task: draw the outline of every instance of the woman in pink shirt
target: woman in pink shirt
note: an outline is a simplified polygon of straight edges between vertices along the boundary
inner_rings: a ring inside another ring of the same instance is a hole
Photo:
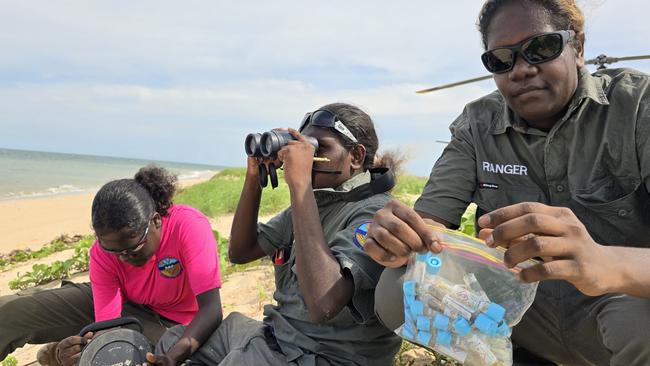
[[[58,289],[39,291],[26,295],[17,295],[0,298],[0,327],[4,335],[0,336],[0,353],[5,354],[25,343],[42,343],[64,339],[41,354],[39,361],[52,365],[72,365],[76,363],[84,346],[94,335],[74,336],[85,324],[126,316],[135,316],[143,323],[145,336],[155,342],[167,328],[177,324],[187,325],[184,335],[165,355],[159,354],[150,359],[158,364],[176,364],[190,356],[221,323],[222,313],[219,293],[220,281],[217,252],[217,244],[208,221],[198,210],[187,206],[172,204],[176,178],[159,167],[150,166],[140,169],[133,179],[122,179],[109,182],[98,191],[92,204],[92,224],[97,238],[90,251],[90,284],[66,284]],[[35,316],[37,321],[26,320]]]

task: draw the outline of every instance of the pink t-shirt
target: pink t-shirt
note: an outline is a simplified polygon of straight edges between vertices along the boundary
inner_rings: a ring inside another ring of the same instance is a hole
[[[162,218],[161,238],[159,248],[145,265],[138,267],[121,262],[115,254],[104,252],[96,241],[90,251],[90,277],[94,300],[95,322],[121,317],[122,305],[125,301],[146,305],[162,316],[183,324],[189,324],[198,310],[196,296],[209,290],[221,287],[217,246],[210,224],[204,215],[194,208],[182,205],[174,205],[168,210],[169,215]]]

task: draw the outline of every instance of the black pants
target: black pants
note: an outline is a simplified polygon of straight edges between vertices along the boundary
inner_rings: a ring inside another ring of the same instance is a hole
[[[0,297],[0,361],[12,352],[27,343],[38,344],[59,341],[69,336],[76,335],[85,326],[94,322],[94,313],[92,291],[89,283],[77,284],[69,282],[63,282],[60,288],[46,290],[35,288],[15,294]],[[123,307],[122,316],[134,316],[142,322],[144,329],[144,334],[155,344],[165,331],[178,323],[160,316],[148,307],[127,302]]]

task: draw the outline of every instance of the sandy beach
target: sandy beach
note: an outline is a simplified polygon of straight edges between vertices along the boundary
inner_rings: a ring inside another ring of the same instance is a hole
[[[7,253],[15,249],[38,249],[56,237],[62,234],[88,234],[92,232],[90,221],[91,204],[94,194],[57,196],[45,198],[8,201],[0,201],[0,253]]]
[[[16,249],[38,249],[61,234],[92,234],[90,219],[92,201],[95,193],[67,195],[54,196],[42,198],[7,201],[0,201],[0,253],[8,253]],[[179,182],[180,187],[185,187],[207,180],[202,179],[198,180],[184,180]]]

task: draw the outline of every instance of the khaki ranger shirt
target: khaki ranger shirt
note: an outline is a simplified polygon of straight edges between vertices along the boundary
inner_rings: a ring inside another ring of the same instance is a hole
[[[531,201],[570,208],[587,228],[595,241],[602,244],[650,247],[650,80],[647,74],[628,69],[610,69],[598,71],[592,76],[585,67],[579,73],[579,84],[565,114],[548,133],[529,127],[509,109],[504,99],[498,91],[468,104],[461,115],[451,124],[452,139],[433,168],[429,180],[415,206],[416,211],[436,216],[456,225],[469,202],[477,202],[480,214],[520,202]]]
[[[354,292],[351,302],[337,315],[325,324],[319,325],[311,323],[307,307],[299,288],[296,272],[295,245],[310,245],[310,243],[293,244],[291,208],[287,209],[264,224],[258,224],[258,245],[273,259],[278,250],[284,249],[290,254],[283,265],[275,265],[276,290],[273,294],[278,306],[266,305],[264,309],[265,322],[272,324],[278,342],[289,362],[293,361],[301,365],[318,365],[327,364],[324,359],[335,365],[390,365],[401,343],[399,337],[380,324],[374,313],[374,291],[383,267],[370,258],[354,241],[357,229],[372,219],[375,212],[384,206],[391,196],[387,193],[378,194],[353,203],[342,200],[351,189],[370,182],[370,174],[366,172],[355,176],[336,189],[318,189],[314,190],[325,238],[334,256],[338,261],[342,269],[349,273],[354,282]],[[311,269],[319,272],[319,267]]]

